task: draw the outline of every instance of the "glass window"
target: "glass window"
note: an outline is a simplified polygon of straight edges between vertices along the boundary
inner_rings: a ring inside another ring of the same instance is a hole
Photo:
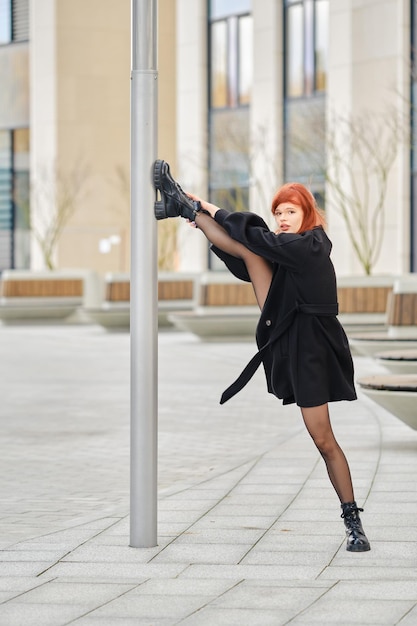
[[[253,33],[252,20],[251,16],[247,15],[240,18],[239,21],[239,85],[238,89],[239,99],[239,104],[244,105],[249,105],[251,98],[251,93],[253,70]]]
[[[210,163],[210,179],[212,188],[225,188],[241,186],[247,186],[249,177],[249,157],[248,153],[249,135],[249,121],[246,108],[213,111],[211,118],[211,140]]]
[[[253,68],[252,62],[253,52],[252,19],[250,15],[246,15],[213,22],[210,31],[210,46],[211,52],[210,77],[211,81],[210,90],[210,103],[212,108],[244,106],[250,103]]]
[[[292,3],[287,0],[286,9],[285,39],[286,43],[286,84],[285,89],[287,97],[296,97],[309,96],[315,92],[321,92],[325,90],[326,84],[328,54],[329,8],[329,0],[301,0]]]
[[[287,64],[286,71],[286,93],[288,97],[297,97],[302,95],[304,91],[304,11],[301,3],[288,7],[287,14],[286,53]]]
[[[12,267],[12,258],[13,240],[12,236],[13,226],[12,183],[12,135],[10,131],[0,131],[0,271]]]
[[[28,41],[29,37],[29,0],[0,0],[0,44],[8,44],[12,42]]]
[[[27,41],[29,38],[29,0],[12,0],[12,41]]]
[[[315,4],[315,91],[324,91],[326,88],[327,69],[328,55],[328,42],[329,20],[328,12],[329,8],[328,4],[328,0],[317,0]]]
[[[12,128],[27,126],[29,122],[29,43],[22,43],[6,46],[0,46],[0,128]]]
[[[29,176],[29,130],[25,128],[11,131],[0,131],[0,271],[11,268],[26,268],[30,266],[30,239]]]
[[[10,43],[12,35],[11,16],[11,4],[10,0],[0,0],[0,44],[5,44]]]
[[[217,19],[226,17],[232,15],[236,15],[250,12],[251,8],[252,0],[210,0],[209,5],[209,15],[211,19]]]
[[[286,180],[297,180],[306,184],[310,184],[314,178],[315,184],[323,185],[323,165],[325,161],[325,99],[321,97],[312,99],[299,99],[289,100],[286,105]]]
[[[19,269],[30,267],[30,194],[29,171],[29,128],[15,130],[13,133],[13,184],[14,226],[13,267]]]
[[[211,107],[226,107],[228,103],[227,72],[227,25],[226,21],[214,22],[211,29]]]

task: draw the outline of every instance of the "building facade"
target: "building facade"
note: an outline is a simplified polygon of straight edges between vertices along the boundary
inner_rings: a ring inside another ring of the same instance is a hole
[[[415,121],[415,88],[416,3],[409,0],[158,0],[159,101],[158,106],[158,156],[166,159],[183,187],[231,210],[254,210],[270,221],[269,204],[275,190],[283,181],[298,180],[308,185],[325,211],[338,275],[413,272],[417,267]],[[0,81],[5,86],[0,95],[0,268],[83,267],[103,271],[129,271],[130,49],[130,0],[0,0]],[[177,219],[158,224],[161,267],[196,271],[220,268],[202,235]]]

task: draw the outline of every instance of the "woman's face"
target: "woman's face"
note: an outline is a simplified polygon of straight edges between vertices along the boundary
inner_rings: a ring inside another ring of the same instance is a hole
[[[298,233],[302,225],[304,214],[303,210],[300,205],[289,202],[285,202],[278,205],[274,215],[278,228],[278,233],[288,232],[289,233]]]

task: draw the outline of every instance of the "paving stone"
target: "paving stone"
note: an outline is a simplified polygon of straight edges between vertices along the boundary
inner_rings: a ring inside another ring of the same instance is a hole
[[[93,543],[88,545],[84,545],[73,551],[62,559],[61,562],[68,562],[87,563],[91,562],[98,563],[146,563],[158,554],[163,547],[158,546],[155,548],[137,549],[124,545],[117,546],[107,545],[98,545]]]
[[[360,603],[353,600],[344,600],[339,598],[333,600],[325,597],[316,602],[314,606],[310,607],[302,614],[294,619],[292,623],[297,624],[338,624],[349,616],[350,623],[376,625],[385,624],[391,626],[399,621],[413,606],[412,602],[403,600],[375,601],[362,599]]]
[[[31,550],[29,551],[8,549],[1,552],[1,560],[4,562],[20,562],[18,561],[27,562],[38,561],[55,562],[64,557],[67,551],[59,550],[54,551],[50,550]]]
[[[157,579],[148,580],[138,587],[137,592],[141,595],[165,595],[169,601],[169,596],[174,595],[200,595],[221,596],[226,592],[233,588],[241,582],[240,580],[214,578],[210,579],[198,579],[192,580],[185,578],[176,578],[174,579]]]
[[[182,595],[170,596],[168,603],[165,594],[159,595],[142,595],[133,593],[129,593],[95,610],[91,615],[98,617],[137,617],[138,619],[183,618],[195,611],[200,609],[213,600],[215,596],[211,595]]]
[[[117,617],[113,616],[108,618],[102,616],[96,617],[92,614],[88,614],[87,616],[76,620],[71,623],[77,626],[139,626],[137,617],[128,618],[124,617]],[[157,624],[154,618],[150,619],[140,618],[140,626],[173,626],[174,622],[171,618],[166,619],[158,618]]]
[[[60,562],[49,570],[49,574],[58,577],[91,577],[95,578],[100,577],[103,579],[107,577],[110,581],[114,578],[120,578],[137,579],[148,578],[175,577],[187,568],[187,563],[144,564],[140,563],[112,563],[111,567],[105,568],[102,562],[96,563],[91,561],[86,563],[68,562]]]
[[[325,550],[324,548],[320,551],[307,551],[305,552],[301,550],[297,551],[280,551],[260,550],[254,549],[240,562],[245,565],[282,565],[286,566],[290,565],[303,566],[324,566],[332,560],[335,550],[329,550],[327,546]],[[338,546],[336,545],[336,551]]]
[[[264,530],[246,528],[234,529],[202,529],[194,527],[175,540],[175,545],[184,544],[227,544],[231,545],[236,544],[248,544],[252,545],[264,535]]]
[[[417,591],[417,579],[412,580],[384,581],[361,581],[360,586],[355,582],[340,581],[337,585],[334,585],[328,593],[328,598],[339,598],[346,599],[346,597],[356,598],[358,601],[362,600],[415,600]]]
[[[182,621],[185,626],[220,626],[242,626],[242,624],[250,624],[250,626],[280,626],[286,624],[291,618],[291,611],[238,609],[224,609],[208,607]]]
[[[57,605],[49,604],[27,604],[15,602],[9,602],[0,606],[0,623],[10,626],[17,626],[21,624],[27,626],[64,626],[69,622],[83,615],[88,611],[88,607],[74,604],[61,604]]]
[[[244,556],[252,546],[252,544],[236,544],[232,545],[211,543],[207,545],[197,544],[172,544],[159,553],[152,561],[154,563],[214,563],[218,564],[238,563]]]
[[[202,343],[186,333],[160,333],[158,546],[147,549],[129,548],[129,334],[107,333],[95,326],[0,327],[0,380],[7,390],[2,396],[2,454],[0,458],[0,623],[9,626],[63,626],[71,623],[80,626],[173,626],[177,624],[216,626],[286,624],[393,624],[416,624],[417,503],[417,433],[361,396],[357,402],[331,405],[332,425],[350,461],[357,501],[366,508],[362,518],[373,548],[365,554],[347,554],[339,505],[322,461],[305,429],[297,406],[284,407],[271,396],[260,391],[265,385],[261,370],[239,396],[223,408],[217,402],[225,381],[253,355],[253,345],[238,342]],[[372,358],[356,357],[356,376],[369,372],[374,365]],[[187,377],[172,374],[187,371]]]
[[[303,580],[314,578],[320,574],[321,566],[312,566],[260,565],[230,565],[192,564],[184,571],[182,575],[188,578],[210,578],[214,577],[227,578],[235,578],[260,580],[269,579]]]
[[[212,603],[211,607],[222,608],[255,609],[266,610],[285,609],[283,610],[301,611],[321,597],[328,590],[317,587],[287,587],[267,586],[253,582],[249,584],[244,581],[236,586]]]
[[[74,582],[70,583],[51,581],[19,596],[19,603],[40,604],[80,604],[94,607],[114,599],[129,591],[137,586],[136,584],[96,583],[95,584]]]
[[[401,621],[401,626],[415,626],[416,623],[417,625],[417,606],[415,606],[406,614],[405,614]]]
[[[350,554],[353,558],[350,567],[327,566],[320,575],[321,579],[325,580],[342,581],[346,580],[369,581],[389,580],[396,581],[402,580],[406,581],[415,580],[416,576],[415,571],[415,566],[405,567],[373,566],[366,566],[366,561],[361,564],[360,559],[369,553]]]

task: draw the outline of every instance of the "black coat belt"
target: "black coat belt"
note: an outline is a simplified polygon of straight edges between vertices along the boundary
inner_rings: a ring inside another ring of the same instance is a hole
[[[293,322],[297,313],[302,313],[317,316],[326,316],[333,317],[338,315],[338,304],[306,304],[300,303],[288,312],[275,328],[266,344],[264,344],[249,362],[239,376],[223,393],[219,404],[223,404],[240,391],[249,382],[262,362],[264,351],[274,343],[286,332]]]

